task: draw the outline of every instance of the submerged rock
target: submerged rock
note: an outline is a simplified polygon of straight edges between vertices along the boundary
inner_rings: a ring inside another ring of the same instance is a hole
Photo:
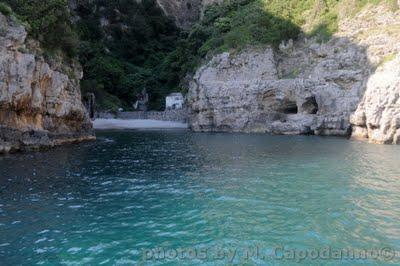
[[[26,29],[13,17],[6,17],[0,14],[0,153],[29,149],[34,149],[93,138],[91,122],[81,101],[79,82],[82,76],[82,70],[78,63],[52,62],[47,62],[42,55],[38,43],[27,39]]]

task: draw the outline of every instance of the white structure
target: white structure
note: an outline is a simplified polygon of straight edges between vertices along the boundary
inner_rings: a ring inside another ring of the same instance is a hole
[[[172,93],[166,97],[166,109],[169,110],[173,110],[182,109],[184,104],[184,98],[182,94],[180,93]]]

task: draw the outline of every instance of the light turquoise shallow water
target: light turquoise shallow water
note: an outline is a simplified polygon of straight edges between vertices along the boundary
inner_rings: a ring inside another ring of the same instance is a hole
[[[306,265],[400,265],[400,258],[392,258],[392,250],[400,250],[400,147],[374,145],[337,138],[232,134],[197,134],[177,131],[157,132],[125,132],[99,132],[97,142],[61,147],[45,152],[12,155],[0,158],[0,265],[193,265],[226,265],[233,256],[232,264],[291,265],[296,262],[290,252],[296,249],[295,257],[299,262],[305,253],[308,257],[299,264]],[[346,249],[362,255],[360,260],[346,259]],[[340,250],[345,259],[337,260],[325,258],[335,258]],[[363,251],[371,252],[365,258]],[[148,249],[161,248],[157,251]]]

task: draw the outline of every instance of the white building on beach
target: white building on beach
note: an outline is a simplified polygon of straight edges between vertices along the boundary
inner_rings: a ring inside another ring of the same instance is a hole
[[[184,104],[184,98],[182,94],[183,93],[170,93],[166,98],[166,110],[175,110],[182,109]]]

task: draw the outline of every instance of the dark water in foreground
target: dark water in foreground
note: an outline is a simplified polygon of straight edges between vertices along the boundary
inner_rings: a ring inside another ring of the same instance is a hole
[[[291,265],[298,261],[305,265],[357,265],[400,265],[400,258],[393,258],[393,250],[400,251],[400,147],[374,145],[337,138],[232,134],[197,134],[186,132],[127,132],[102,132],[98,134],[98,141],[54,149],[46,152],[12,155],[0,158],[0,265],[183,265],[225,265],[233,257],[233,264]],[[355,255],[358,260],[351,259],[351,250]],[[339,250],[343,259],[336,260]],[[146,249],[159,248],[158,252]],[[364,257],[362,251],[370,252]]]

